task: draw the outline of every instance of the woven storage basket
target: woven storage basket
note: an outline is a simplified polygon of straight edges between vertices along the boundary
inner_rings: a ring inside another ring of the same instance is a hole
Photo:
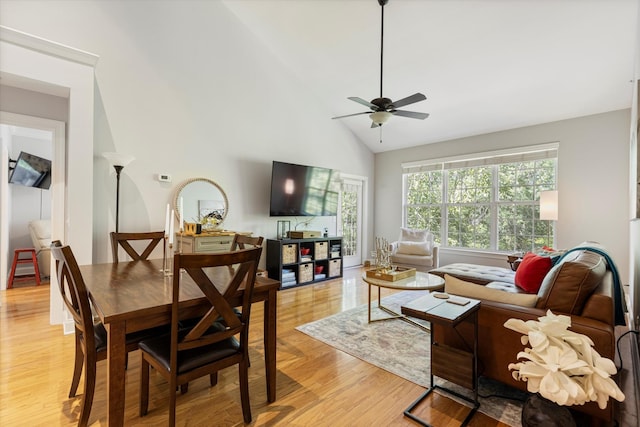
[[[327,259],[328,257],[328,242],[324,241],[320,242],[315,242],[315,254],[314,259],[316,260],[320,260]]]
[[[329,260],[329,277],[333,277],[340,276],[341,264],[341,260],[339,259]]]
[[[313,270],[313,264],[311,263],[307,263],[303,264],[299,264],[299,283],[303,283],[312,281],[314,277]]]
[[[282,264],[289,264],[296,263],[297,259],[298,245],[296,244],[288,244],[282,246]]]

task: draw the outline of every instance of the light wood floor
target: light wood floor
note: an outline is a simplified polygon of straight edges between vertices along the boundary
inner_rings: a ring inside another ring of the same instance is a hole
[[[250,388],[253,422],[255,426],[416,426],[414,422],[403,416],[403,411],[423,392],[423,388],[337,350],[295,330],[296,326],[363,304],[367,299],[367,287],[361,282],[359,269],[346,270],[344,279],[280,291],[278,306],[277,400],[269,405],[266,400],[262,337],[262,306],[256,305],[252,313]],[[0,293],[0,426],[30,425],[34,426],[75,425],[78,419],[80,398],[67,398],[73,366],[74,344],[72,335],[62,335],[61,326],[49,326],[49,285],[19,287]],[[187,395],[178,395],[177,425],[235,426],[243,424],[237,381],[237,368],[228,368],[220,374],[217,386],[210,388],[207,377],[191,382]],[[138,403],[140,360],[138,352],[130,354],[127,374],[125,420],[126,426],[166,424],[168,415],[168,386],[158,375],[151,375],[149,414],[141,419],[138,415]],[[438,426],[458,426],[467,413],[466,407],[437,394],[415,413]],[[106,362],[99,362],[97,386],[89,425],[106,425]],[[469,425],[476,426],[505,426],[478,412]]]

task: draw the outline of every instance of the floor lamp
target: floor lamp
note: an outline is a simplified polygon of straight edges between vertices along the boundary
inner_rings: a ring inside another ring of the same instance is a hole
[[[548,231],[547,242],[552,246],[553,246],[550,241],[550,235],[551,221],[558,221],[558,190],[553,190],[551,191],[544,191],[540,192],[540,220],[548,220]]]
[[[116,210],[115,229],[116,233],[119,232],[119,204],[120,182],[120,176],[122,169],[130,163],[136,159],[132,156],[113,152],[107,152],[103,153],[103,157],[107,159],[114,168],[116,172],[117,183],[116,198]]]

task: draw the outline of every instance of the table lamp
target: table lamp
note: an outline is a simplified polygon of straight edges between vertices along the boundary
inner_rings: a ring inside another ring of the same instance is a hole
[[[540,192],[540,219],[548,221],[548,229],[547,244],[553,246],[552,242],[550,242],[550,235],[551,221],[558,221],[558,190],[552,190],[550,191],[544,191]]]

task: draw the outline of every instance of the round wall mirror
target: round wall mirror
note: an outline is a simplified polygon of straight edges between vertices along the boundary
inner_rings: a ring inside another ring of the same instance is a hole
[[[215,228],[221,225],[226,217],[228,212],[228,200],[226,195],[222,188],[215,182],[209,179],[203,178],[193,178],[181,184],[177,189],[175,194],[174,207],[178,222],[180,218],[180,200],[184,209],[183,217],[185,222],[190,223],[198,223],[203,224],[203,228]]]

